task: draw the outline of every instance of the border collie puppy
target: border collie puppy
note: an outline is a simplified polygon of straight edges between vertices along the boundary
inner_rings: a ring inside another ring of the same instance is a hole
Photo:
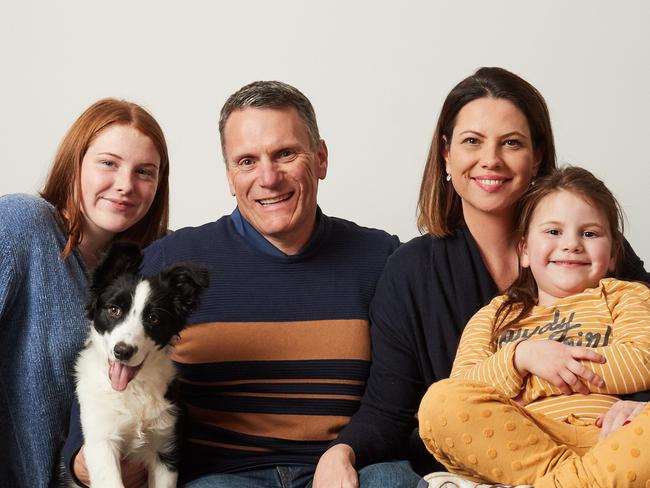
[[[77,393],[80,405],[82,429],[85,441],[84,453],[92,487],[123,487],[119,461],[123,458],[146,465],[150,487],[177,487],[177,455],[175,441],[177,409],[166,395],[175,375],[175,370],[167,351],[185,325],[188,318],[197,306],[200,293],[208,284],[207,270],[186,264],[175,265],[150,278],[144,278],[138,275],[143,256],[137,246],[123,243],[113,245],[98,265],[92,276],[87,315],[92,324],[89,338],[76,363]]]

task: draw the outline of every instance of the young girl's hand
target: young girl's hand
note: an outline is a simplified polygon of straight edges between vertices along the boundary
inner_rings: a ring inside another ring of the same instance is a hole
[[[528,340],[518,344],[515,350],[514,364],[519,373],[523,376],[532,374],[547,381],[558,388],[565,394],[579,393],[588,394],[590,390],[586,383],[590,383],[597,387],[604,386],[604,380],[582,364],[579,360],[584,360],[603,364],[607,361],[605,357],[591,349],[579,346],[569,346],[555,341],[547,340],[536,341]]]

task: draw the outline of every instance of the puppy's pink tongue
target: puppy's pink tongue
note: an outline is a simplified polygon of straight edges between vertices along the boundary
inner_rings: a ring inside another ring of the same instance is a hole
[[[125,365],[122,363],[110,363],[109,368],[109,377],[111,381],[112,388],[117,391],[124,391],[129,383],[133,378],[135,376],[136,368]]]

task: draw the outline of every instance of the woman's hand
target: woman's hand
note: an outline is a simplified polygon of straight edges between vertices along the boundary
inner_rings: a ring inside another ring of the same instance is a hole
[[[355,457],[353,449],[348,444],[338,444],[331,447],[321,456],[316,469],[313,480],[313,488],[358,488],[358,478],[357,473],[354,467]]]
[[[140,464],[134,464],[123,461],[121,463],[121,472],[123,483],[126,488],[138,488],[146,485],[147,481],[147,473],[145,467]],[[73,460],[73,469],[74,473],[78,480],[87,486],[90,486],[90,481],[84,455],[84,449],[83,445]]]
[[[527,340],[519,343],[515,349],[514,364],[519,373],[523,376],[532,374],[547,381],[558,388],[565,394],[579,393],[588,394],[590,390],[586,383],[590,383],[597,387],[604,386],[604,380],[582,364],[579,360],[584,360],[603,364],[607,361],[605,357],[591,349],[579,346],[569,346],[552,340]]]
[[[626,401],[620,399],[617,403],[613,404],[611,408],[605,413],[598,416],[595,423],[601,430],[599,441],[603,440],[610,434],[614,432],[641,413],[647,404],[646,402]]]

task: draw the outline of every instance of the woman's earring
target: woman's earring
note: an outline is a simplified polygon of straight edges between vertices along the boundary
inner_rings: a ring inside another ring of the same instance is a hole
[[[447,182],[451,181],[451,175],[449,174],[447,174],[445,179],[446,179]]]

